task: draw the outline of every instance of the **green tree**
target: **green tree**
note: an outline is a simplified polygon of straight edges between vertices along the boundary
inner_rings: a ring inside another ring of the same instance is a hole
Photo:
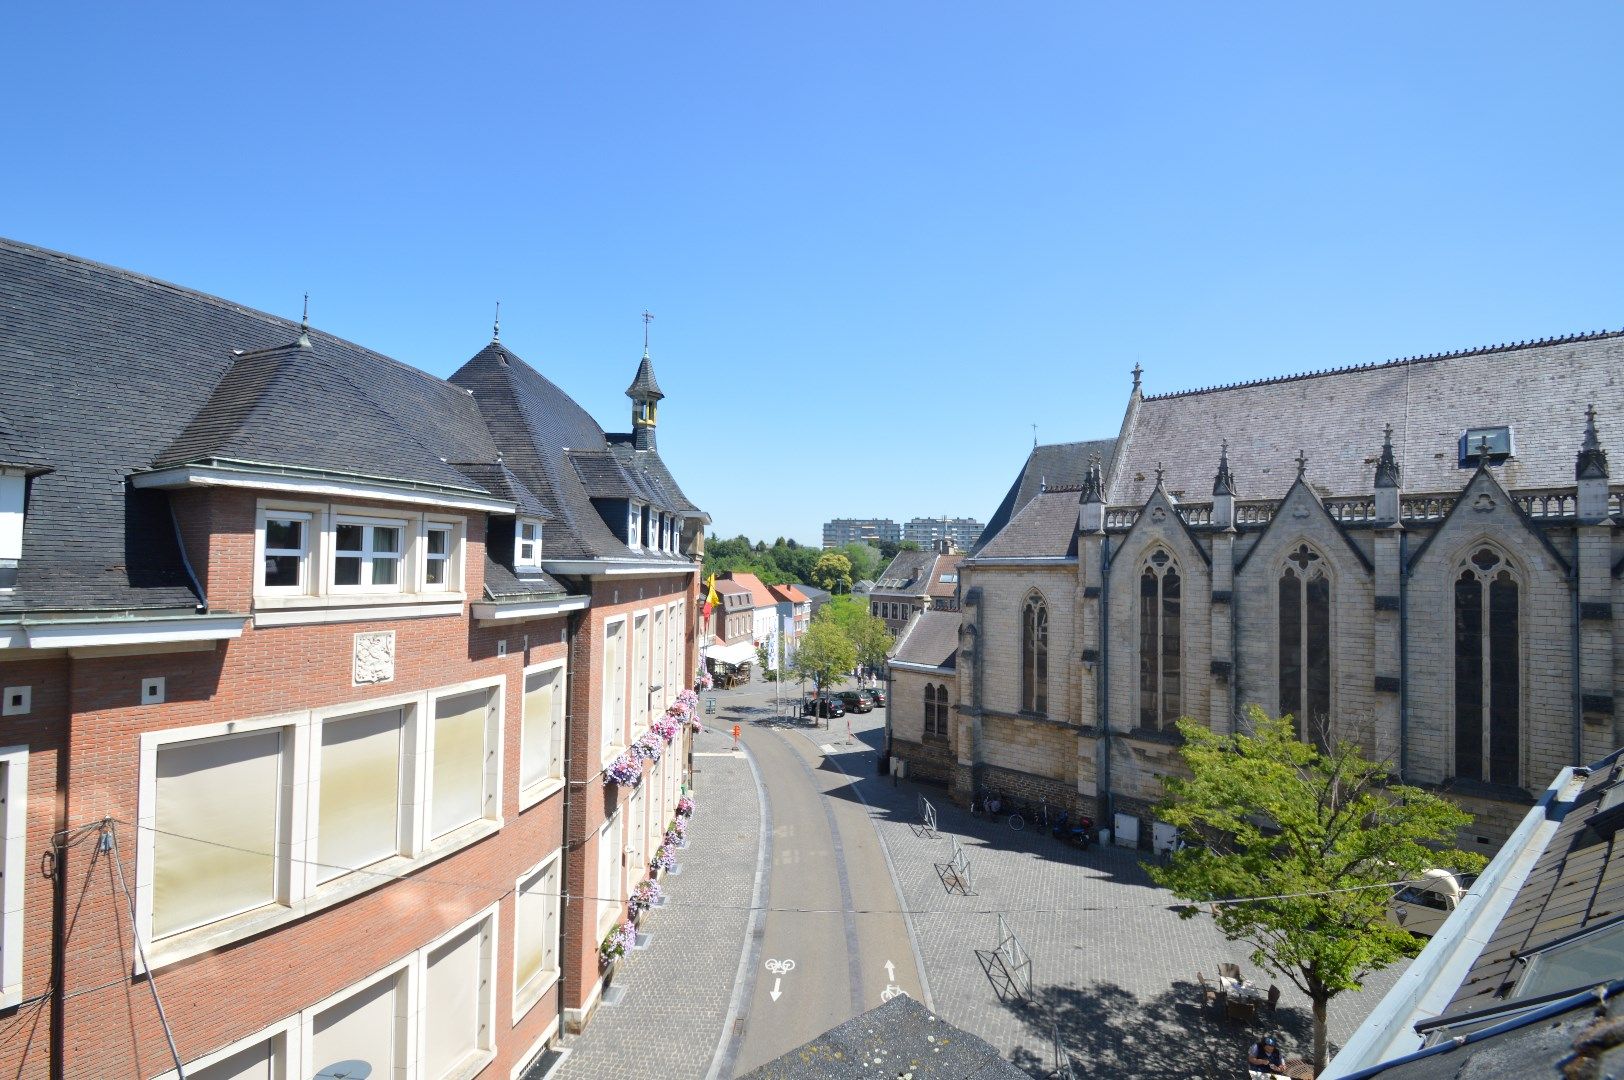
[[[835,550],[849,559],[852,582],[867,579],[872,580],[876,578],[882,568],[880,561],[880,553],[878,549],[865,543],[853,542]]]
[[[882,563],[888,564],[900,551],[916,551],[921,550],[920,546],[916,541],[906,540],[899,541],[881,540],[878,544],[878,549]]]
[[[831,551],[820,555],[812,571],[812,584],[833,593],[849,593],[853,582],[851,561],[846,555]]]
[[[832,619],[818,618],[801,638],[791,670],[795,676],[812,682],[816,690],[820,691],[842,678],[857,664],[856,648]]]
[[[853,645],[858,662],[868,667],[878,668],[883,665],[895,641],[882,620],[872,615],[865,603],[851,596],[834,597],[820,612],[817,619],[833,622]]]
[[[1191,720],[1180,720],[1181,756],[1190,776],[1163,778],[1167,796],[1157,814],[1197,843],[1176,852],[1166,866],[1151,869],[1152,878],[1181,898],[1207,905],[1221,933],[1252,945],[1252,963],[1285,976],[1313,1001],[1314,1071],[1326,1067],[1326,1005],[1336,994],[1359,987],[1364,976],[1420,951],[1415,937],[1386,921],[1392,883],[1416,879],[1428,868],[1481,869],[1482,857],[1450,847],[1456,832],[1470,823],[1471,815],[1419,787],[1390,784],[1387,765],[1366,759],[1355,743],[1343,742],[1325,753],[1298,738],[1291,718],[1274,719],[1254,705],[1248,711],[1250,732],[1222,736]],[[1191,918],[1202,909],[1192,906],[1181,913]]]

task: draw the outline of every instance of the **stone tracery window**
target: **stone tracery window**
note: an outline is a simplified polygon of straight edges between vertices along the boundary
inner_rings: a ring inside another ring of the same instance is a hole
[[[938,737],[945,738],[948,734],[948,692],[945,685],[927,683],[925,689],[925,711],[924,732],[927,737]]]
[[[1279,711],[1295,716],[1301,738],[1327,750],[1330,742],[1331,685],[1330,623],[1330,584],[1324,559],[1304,542],[1287,556],[1278,581],[1278,647]]]
[[[1520,783],[1520,604],[1518,576],[1507,560],[1493,548],[1481,547],[1458,565],[1454,591],[1455,625],[1455,776],[1514,786]]]
[[[1029,596],[1023,609],[1022,626],[1022,711],[1043,715],[1047,713],[1047,673],[1048,621],[1047,608],[1041,597],[1035,593]]]
[[[1158,548],[1149,555],[1143,565],[1140,580],[1140,727],[1161,731],[1180,717],[1182,709],[1181,686],[1181,580],[1177,563],[1165,549]]]

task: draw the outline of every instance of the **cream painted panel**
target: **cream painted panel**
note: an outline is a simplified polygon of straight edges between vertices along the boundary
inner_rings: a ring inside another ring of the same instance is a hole
[[[484,980],[481,960],[482,924],[476,924],[452,940],[429,953],[423,1015],[425,1027],[424,1076],[430,1080],[444,1077],[479,1049],[480,988]]]
[[[436,703],[430,836],[437,837],[479,818],[483,815],[487,717],[492,691],[487,689],[443,698]]]
[[[318,830],[318,875],[324,881],[399,853],[399,791],[403,710],[396,709],[325,722],[322,727]]]
[[[153,938],[158,938],[272,903],[275,897],[275,859],[282,732],[273,730],[164,746],[158,753],[155,804]]]
[[[267,1040],[237,1052],[222,1060],[201,1068],[187,1067],[186,1074],[188,1080],[273,1080],[273,1053],[271,1040]]]
[[[328,1066],[342,1061],[359,1060],[370,1066],[373,1077],[391,1078],[395,1067],[398,1030],[396,998],[398,978],[391,976],[318,1014],[313,1023],[313,1066],[318,1072]]]

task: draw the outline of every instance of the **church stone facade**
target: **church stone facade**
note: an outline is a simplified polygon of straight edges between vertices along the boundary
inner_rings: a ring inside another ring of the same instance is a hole
[[[1461,841],[1482,850],[1497,848],[1550,777],[1568,763],[1598,759],[1624,741],[1615,702],[1624,688],[1623,486],[1610,481],[1606,450],[1624,442],[1624,331],[1500,346],[1173,394],[1144,395],[1138,369],[1117,438],[1036,448],[974,553],[962,563],[956,719],[949,732],[953,795],[963,801],[984,790],[1071,807],[1148,846],[1162,777],[1178,769],[1176,719],[1189,716],[1222,733],[1237,730],[1250,704],[1297,718],[1302,737],[1326,743],[1347,739],[1388,760],[1402,780],[1447,792],[1476,816]],[[896,731],[891,751],[904,761],[921,756],[919,745]]]

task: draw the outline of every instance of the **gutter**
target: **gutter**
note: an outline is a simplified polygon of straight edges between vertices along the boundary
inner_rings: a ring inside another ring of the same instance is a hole
[[[1078,564],[1077,557],[1067,556],[1033,556],[1031,557],[1010,557],[970,558],[961,562],[961,566],[968,564],[975,568],[998,567],[1068,566]]]
[[[598,559],[555,560],[543,559],[541,567],[549,573],[559,576],[588,577],[674,575],[687,575],[697,571],[699,564],[689,561]]]
[[[126,612],[97,616],[81,614],[42,620],[23,619],[16,623],[0,624],[0,649],[42,649],[120,647],[139,645],[161,645],[238,639],[249,618],[246,614],[209,614],[203,613],[138,616]]]
[[[189,559],[184,540],[172,500],[166,497],[165,502],[168,508],[181,561],[188,578],[200,602],[197,606],[198,613],[204,613],[209,608],[205,589],[197,577]]]
[[[1421,1039],[1413,1025],[1443,1014],[1453,997],[1492,938],[1551,839],[1582,790],[1589,771],[1571,766],[1563,769],[1449,917],[1436,934],[1327,1067],[1320,1080],[1350,1080],[1407,1059]]]
[[[539,600],[494,601],[477,602],[470,606],[474,619],[481,622],[499,622],[524,620],[552,616],[585,609],[590,606],[591,599],[589,595],[571,594],[554,598]]]

